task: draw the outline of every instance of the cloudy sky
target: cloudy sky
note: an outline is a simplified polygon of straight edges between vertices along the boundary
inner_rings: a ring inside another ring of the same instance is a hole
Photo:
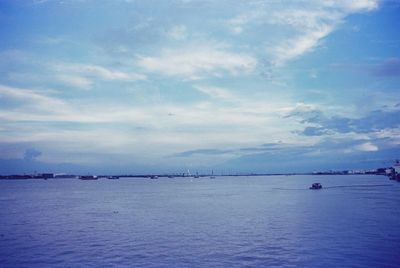
[[[62,0],[0,0],[0,173],[43,171],[122,173],[204,171],[227,172],[286,172],[390,166],[400,153],[400,1],[370,0],[283,1],[273,0],[145,0]]]

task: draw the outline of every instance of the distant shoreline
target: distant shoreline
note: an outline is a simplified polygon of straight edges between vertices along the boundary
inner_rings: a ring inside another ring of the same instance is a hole
[[[341,176],[346,175],[382,175],[386,176],[388,175],[380,170],[376,170],[374,171],[334,171],[322,172],[300,173],[261,173],[227,174],[201,174],[197,175],[179,174],[139,174],[107,175],[97,175],[95,179],[106,178],[149,178],[153,179],[156,178],[202,178],[229,177],[248,177],[271,176],[296,176],[301,175],[316,176],[337,175]],[[78,179],[82,177],[88,177],[84,175],[74,175],[64,174],[60,175],[51,173],[44,173],[36,175],[27,174],[5,175],[0,175],[0,180],[15,180],[38,179]]]

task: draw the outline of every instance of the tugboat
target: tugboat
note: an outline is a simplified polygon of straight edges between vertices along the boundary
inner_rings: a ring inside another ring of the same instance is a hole
[[[322,185],[319,183],[314,183],[308,188],[314,190],[321,189],[322,189]]]

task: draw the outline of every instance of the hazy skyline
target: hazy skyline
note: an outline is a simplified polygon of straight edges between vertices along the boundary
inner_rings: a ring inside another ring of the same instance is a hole
[[[150,1],[128,0],[122,1],[66,0],[2,1],[0,6],[0,173],[39,171],[74,172],[86,171],[123,173],[205,171],[258,172],[286,172],[390,166],[400,155],[400,2],[383,0],[325,1],[270,1],[256,0],[238,1],[180,0]]]

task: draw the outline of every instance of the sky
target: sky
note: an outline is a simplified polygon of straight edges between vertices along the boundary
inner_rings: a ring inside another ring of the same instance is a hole
[[[145,0],[0,0],[0,173],[47,172],[120,174],[173,172],[262,173],[310,172],[320,170],[364,169],[391,166],[400,154],[400,1],[394,0],[300,0],[296,1],[260,0]]]

